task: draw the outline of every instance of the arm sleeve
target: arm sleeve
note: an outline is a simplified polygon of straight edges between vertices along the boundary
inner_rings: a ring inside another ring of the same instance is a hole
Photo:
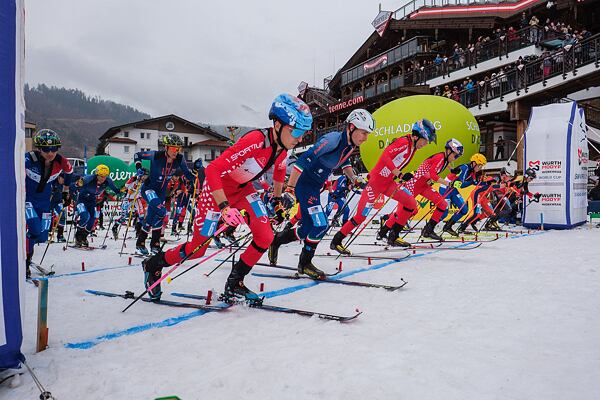
[[[63,171],[64,179],[64,186],[69,186],[72,180],[73,170],[71,163],[69,162],[67,158],[63,157],[61,159],[61,167]]]
[[[224,171],[231,171],[235,169],[240,165],[248,158],[250,158],[253,152],[262,148],[264,143],[264,134],[260,131],[256,130],[248,133],[239,139],[234,145],[230,147],[217,158],[208,165],[205,169],[205,178],[212,191],[222,189],[223,185],[221,176]]]
[[[439,172],[441,172],[440,168],[442,167],[444,160],[443,161],[444,153],[440,153],[435,155],[426,161],[426,162],[430,163],[429,168],[430,179],[435,181],[439,180]]]
[[[283,183],[285,180],[287,161],[287,152],[284,156],[283,152],[279,157],[281,157],[282,158],[280,162],[276,162],[274,169],[273,177],[273,181],[276,182]]]
[[[154,156],[154,151],[143,151],[141,152],[135,153],[134,158],[135,165],[137,169],[141,168],[142,166],[142,160],[152,160]]]
[[[396,165],[392,157],[391,152],[396,149],[400,150],[396,153],[399,155],[407,151],[409,151],[408,147],[410,144],[406,138],[400,138],[386,148],[382,154],[381,158],[382,158],[384,162],[386,167],[391,170],[402,167],[400,165]]]
[[[323,136],[308,150],[301,155],[296,162],[295,167],[301,171],[305,168],[316,158],[333,150],[338,144],[341,138],[341,134],[338,132],[333,132]]]
[[[107,179],[107,185],[115,194],[119,194],[120,192],[119,190],[114,183],[114,182],[109,176]]]
[[[196,180],[196,176],[192,174],[192,173],[189,169],[183,155],[179,154],[177,158],[180,158],[180,167],[182,171],[185,176],[189,181],[193,182]]]

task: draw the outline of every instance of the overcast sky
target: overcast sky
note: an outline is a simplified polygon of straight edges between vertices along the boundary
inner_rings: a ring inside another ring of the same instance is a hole
[[[128,104],[154,116],[174,113],[192,121],[219,124],[238,124],[259,126],[266,123],[268,108],[274,96],[281,92],[297,93],[297,85],[303,80],[321,87],[324,78],[340,68],[373,31],[371,23],[378,11],[378,1],[358,0],[247,1],[165,0],[26,0],[26,82],[78,88],[89,94]],[[381,2],[384,9],[396,10],[403,0]]]

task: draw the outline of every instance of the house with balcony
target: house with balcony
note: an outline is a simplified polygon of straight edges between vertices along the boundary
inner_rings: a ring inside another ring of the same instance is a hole
[[[596,15],[600,0],[557,0],[552,7],[547,7],[547,2],[539,0],[495,0],[491,2],[472,0],[412,0],[390,13],[385,29],[376,29],[334,75],[324,79],[323,89],[302,84],[300,96],[309,104],[315,120],[311,140],[329,131],[340,128],[349,112],[355,108],[364,108],[372,112],[387,103],[400,97],[422,94],[446,95],[468,108],[478,121],[482,140],[480,149],[490,161],[489,168],[493,170],[504,164],[512,156],[522,169],[519,151],[515,150],[526,129],[531,107],[568,99],[577,100],[586,111],[588,125],[600,126],[600,109],[597,102],[600,97],[600,29]]]
[[[109,128],[99,139],[104,153],[123,160],[128,163],[132,163],[135,152],[153,150],[161,150],[160,137],[170,133],[174,133],[180,136],[184,143],[182,152],[186,161],[190,162],[200,157],[208,163],[228,147],[227,138],[221,135],[207,127],[191,122],[173,114],[129,123]]]

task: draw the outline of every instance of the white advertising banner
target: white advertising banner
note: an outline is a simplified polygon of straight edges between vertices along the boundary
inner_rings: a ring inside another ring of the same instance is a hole
[[[574,102],[535,107],[532,110],[530,120],[524,139],[524,166],[535,170],[538,177],[529,184],[530,192],[542,194],[539,201],[525,196],[523,218],[524,226],[531,228],[540,228],[543,224],[545,228],[568,229],[586,222],[587,202],[587,181],[588,151],[584,111]]]

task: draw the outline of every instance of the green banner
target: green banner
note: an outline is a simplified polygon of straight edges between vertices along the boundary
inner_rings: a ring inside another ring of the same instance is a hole
[[[135,163],[127,164],[122,160],[111,156],[102,155],[98,156],[95,156],[89,159],[87,165],[87,174],[91,173],[98,165],[103,164],[109,167],[111,178],[119,189],[122,187],[131,176],[135,175],[137,170],[135,166]],[[141,164],[148,169],[150,166],[150,161],[144,159]]]
[[[428,119],[435,125],[437,133],[437,144],[431,144],[416,152],[414,158],[404,170],[404,172],[413,172],[428,157],[443,150],[447,140],[454,138],[462,143],[465,151],[462,157],[455,161],[454,165],[458,165],[469,161],[470,157],[479,151],[480,143],[480,133],[477,121],[467,108],[455,101],[441,96],[417,95],[402,98],[389,102],[377,110],[373,115],[376,121],[376,130],[360,148],[361,158],[368,171],[374,167],[384,149],[395,139],[410,133],[414,122],[424,118]]]

